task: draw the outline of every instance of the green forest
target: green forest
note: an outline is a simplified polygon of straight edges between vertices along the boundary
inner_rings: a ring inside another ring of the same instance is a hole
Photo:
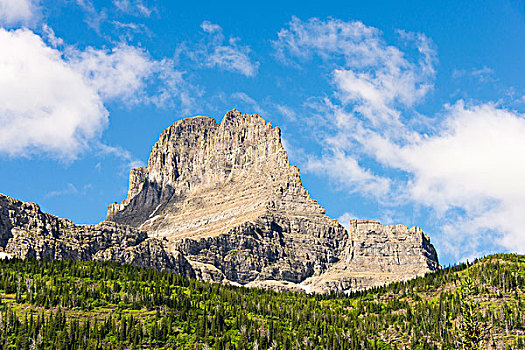
[[[0,260],[0,349],[257,349],[512,349],[525,348],[525,315],[524,311],[525,269],[525,256],[501,254],[489,256],[471,263],[446,268],[416,279],[366,291],[347,294],[319,295],[277,292],[201,282],[168,272],[115,263],[68,261]]]

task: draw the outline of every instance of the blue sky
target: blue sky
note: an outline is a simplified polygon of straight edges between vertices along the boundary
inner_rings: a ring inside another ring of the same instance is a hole
[[[444,265],[493,252],[510,251],[525,253],[525,161],[525,69],[525,4],[521,1],[442,1],[435,4],[419,1],[227,2],[205,1],[179,2],[136,0],[93,1],[89,0],[0,0],[0,192],[22,200],[38,202],[43,210],[82,224],[103,221],[107,204],[125,198],[130,167],[145,165],[150,151],[160,132],[179,118],[205,114],[219,119],[233,107],[248,113],[257,113],[281,128],[290,161],[300,167],[305,188],[327,209],[327,214],[346,224],[350,218],[377,219],[385,224],[398,223],[420,226],[430,235]]]

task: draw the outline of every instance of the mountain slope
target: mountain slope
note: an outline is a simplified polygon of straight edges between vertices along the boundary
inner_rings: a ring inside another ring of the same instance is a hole
[[[32,344],[40,349],[99,349],[120,348],[243,349],[459,349],[461,315],[459,287],[467,275],[466,265],[447,268],[407,282],[400,282],[366,292],[358,292],[347,295],[314,296],[300,293],[281,293],[195,281],[167,272],[112,263],[65,261],[8,260],[0,262],[0,349],[28,348]],[[524,349],[525,333],[524,293],[525,289],[525,256],[509,255],[496,255],[479,260],[470,267],[468,273],[474,282],[473,299],[479,303],[478,312],[483,328],[487,330],[484,342],[487,349]]]
[[[171,253],[165,247],[163,242],[155,238],[148,238],[146,232],[112,222],[105,222],[95,225],[76,225],[69,220],[61,218],[42,212],[36,203],[26,203],[0,194],[0,251],[5,255],[22,259],[31,258],[50,260],[57,259],[107,261],[114,261],[169,270],[192,277],[196,276],[191,267],[183,256],[179,252]]]

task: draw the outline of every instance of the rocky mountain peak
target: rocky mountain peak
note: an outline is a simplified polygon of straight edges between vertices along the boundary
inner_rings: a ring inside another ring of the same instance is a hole
[[[383,273],[386,267],[393,279],[402,279],[429,271],[439,266],[431,244],[425,245],[422,239],[407,239],[410,232],[400,226],[384,226],[374,221],[357,221],[351,223],[351,233],[347,232],[341,224],[325,215],[324,209],[309,195],[302,185],[298,168],[289,165],[286,152],[281,142],[281,131],[256,114],[243,114],[235,109],[226,113],[219,124],[212,118],[200,116],[179,120],[163,131],[153,147],[147,166],[133,169],[130,174],[130,185],[127,198],[120,203],[109,205],[107,219],[148,231],[149,236],[165,238],[170,250],[180,252],[187,258],[199,278],[225,282],[234,282],[247,285],[281,287],[289,289],[291,284],[318,291],[364,287],[384,283]],[[367,270],[358,264],[366,261],[368,272],[377,271],[376,278],[363,278]],[[369,239],[373,231],[380,240]],[[426,262],[434,258],[436,264]]]
[[[284,196],[286,191],[303,190],[297,168],[289,166],[286,152],[282,146],[279,127],[273,127],[257,114],[249,115],[233,110],[225,114],[221,123],[217,123],[213,118],[198,116],[177,121],[161,133],[151,152],[147,167],[134,168],[130,174],[130,184],[127,198],[119,204],[113,204],[108,207],[107,219],[145,228],[151,231],[162,231],[165,226],[153,217],[166,210],[172,214],[179,203],[198,207],[201,199],[210,191],[216,191],[215,208],[224,216],[224,212],[229,210],[231,214],[229,218],[265,209],[268,205],[281,205],[279,201],[268,201],[268,196],[256,195],[256,191],[274,196],[275,192],[281,191],[280,197]],[[225,202],[220,197],[231,197],[234,192],[237,200]]]
[[[42,212],[36,204],[22,202],[0,194],[0,257],[9,256],[24,258],[116,261],[171,270],[189,276],[217,282],[241,284],[250,287],[325,292],[361,289],[415,277],[439,268],[436,251],[420,228],[401,225],[384,225],[372,220],[352,220],[347,231],[339,222],[327,216],[323,208],[313,199],[302,185],[299,168],[289,165],[286,152],[281,142],[281,131],[256,114],[250,115],[232,109],[219,123],[213,118],[200,116],[179,120],[163,131],[152,149],[147,166],[131,169],[128,195],[120,204],[114,203],[108,207],[107,220],[97,225],[76,225],[70,221]]]

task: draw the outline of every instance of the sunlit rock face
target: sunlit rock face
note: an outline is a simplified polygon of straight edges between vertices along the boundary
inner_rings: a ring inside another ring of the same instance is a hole
[[[381,226],[377,221],[353,221],[349,232],[335,220],[326,216],[324,210],[303,188],[297,167],[289,165],[286,152],[282,146],[280,129],[269,124],[257,114],[249,115],[234,110],[227,113],[220,124],[210,117],[194,117],[178,121],[161,133],[159,140],[153,147],[147,166],[131,170],[128,197],[119,204],[115,203],[108,207],[107,220],[145,230],[150,237],[162,238],[171,253],[183,255],[191,265],[196,276],[200,279],[280,289],[302,289],[319,292],[365,288],[391,281],[410,278],[439,268],[437,256],[427,236],[417,228],[409,229],[402,225]]]
[[[382,285],[393,282],[407,280],[436,270],[440,268],[436,251],[430,242],[430,238],[418,227],[409,228],[404,225],[381,225],[378,221],[368,220],[351,220],[349,227],[349,236],[340,260],[319,277],[312,277],[304,282],[318,292],[361,290]]]

